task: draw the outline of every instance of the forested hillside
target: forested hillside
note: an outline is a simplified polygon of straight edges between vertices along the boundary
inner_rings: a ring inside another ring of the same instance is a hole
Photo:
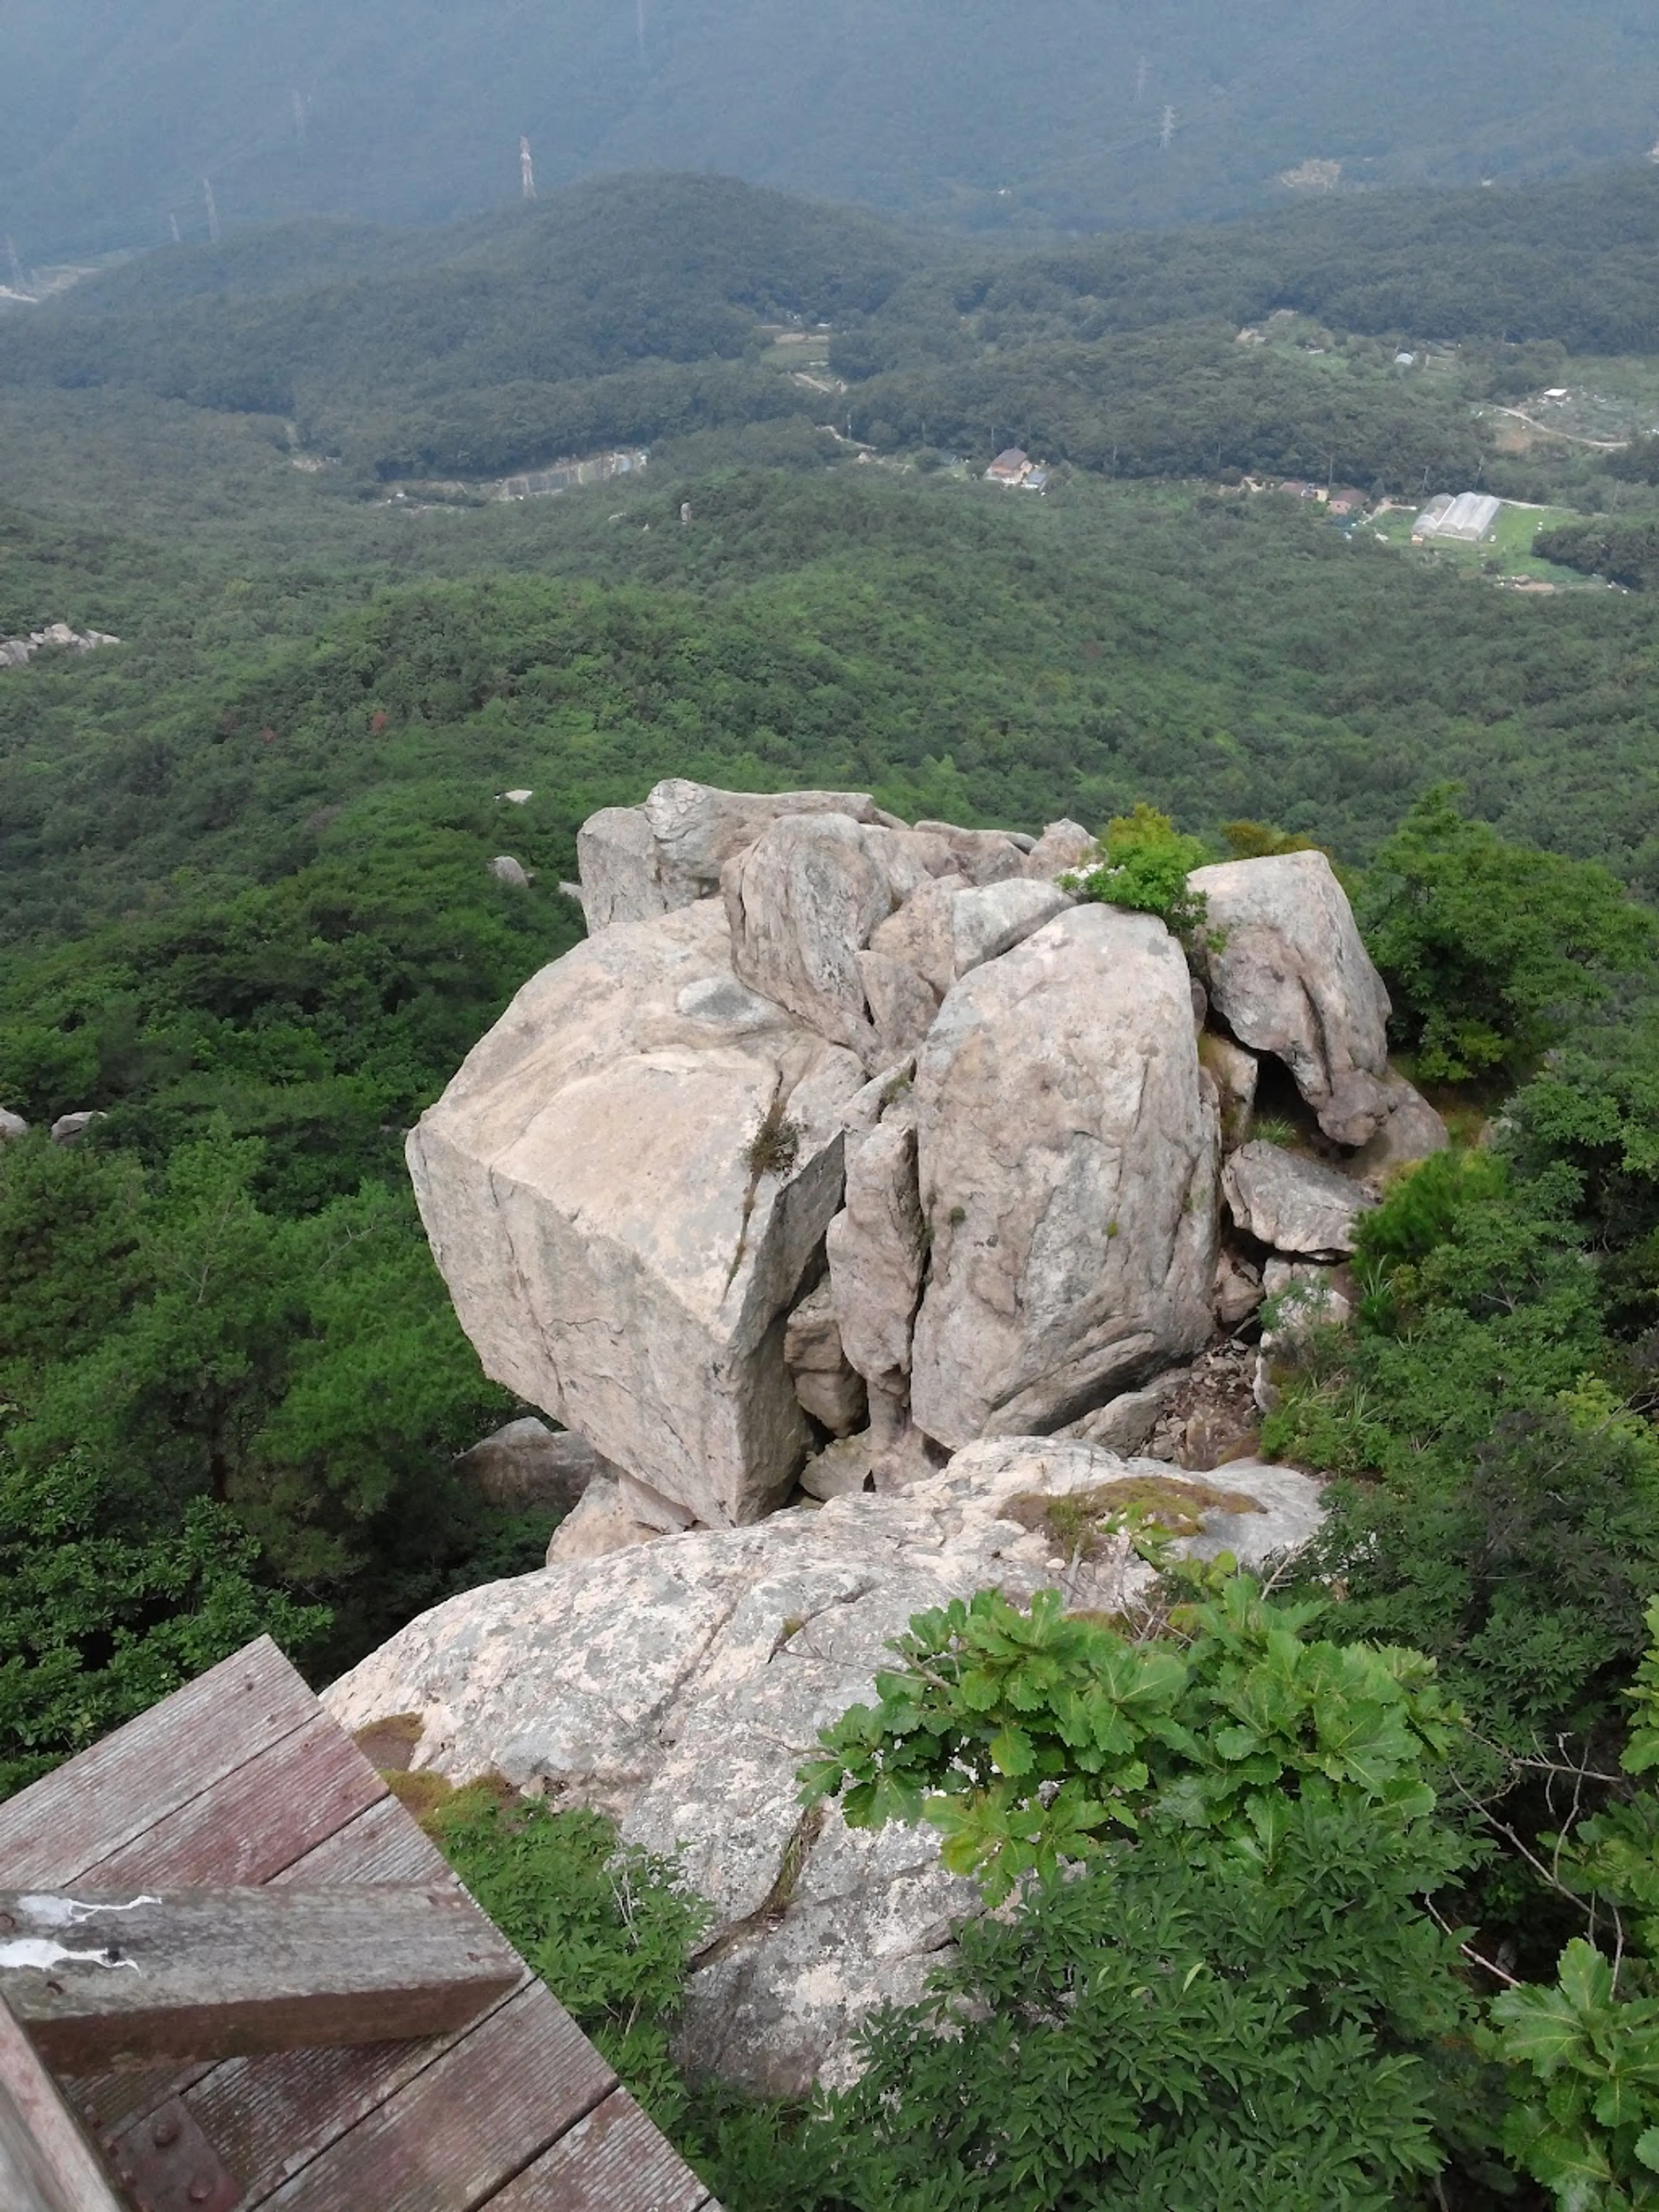
[[[1635,0],[1468,0],[1453,11],[1425,0],[1331,7],[1313,0],[1048,0],[1021,9],[1007,0],[834,0],[807,13],[775,0],[575,0],[556,9],[356,0],[349,10],[289,0],[247,15],[186,0],[151,0],[114,12],[94,0],[21,0],[9,10],[0,106],[0,222],[30,260],[161,242],[173,216],[190,234],[205,234],[204,176],[228,225],[307,213],[402,222],[445,220],[518,197],[520,134],[531,136],[543,188],[598,172],[647,166],[708,170],[969,228],[1060,229],[1206,219],[1271,204],[1285,195],[1280,175],[1322,161],[1343,187],[1541,178],[1647,153],[1659,100],[1659,30]]]
[[[605,445],[773,428],[798,457],[821,456],[826,421],[886,451],[959,447],[984,459],[1012,439],[1106,475],[1162,476],[1260,468],[1410,493],[1457,488],[1480,477],[1492,449],[1470,403],[1517,396],[1559,374],[1564,354],[1641,354],[1659,347],[1659,174],[1634,171],[1526,192],[1385,196],[1326,204],[1224,229],[1110,238],[1048,252],[991,254],[719,179],[635,178],[578,189],[532,211],[437,231],[384,233],[313,225],[144,257],[39,309],[0,319],[0,395],[103,392],[123,410],[135,391],[196,410],[259,416],[360,480],[490,476]],[[831,325],[828,374],[792,374],[769,353],[766,327]],[[1395,352],[1432,342],[1457,350],[1432,374],[1401,376]],[[1294,318],[1294,342],[1240,345],[1238,332]]]

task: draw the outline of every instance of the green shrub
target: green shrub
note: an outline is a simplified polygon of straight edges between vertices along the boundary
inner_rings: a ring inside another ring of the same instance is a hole
[[[507,1791],[476,1787],[441,1800],[422,1822],[479,1903],[613,2064],[626,2085],[664,2127],[678,2123],[686,2110],[686,2090],[670,2054],[669,2039],[683,1999],[691,1956],[713,1917],[708,1903],[688,1887],[674,1863],[619,1842],[614,1823],[596,1813],[578,1808],[556,1812]]]
[[[1224,1563],[1184,1572],[1201,1601],[1176,1607],[1168,1636],[1139,1642],[1041,1593],[1024,1612],[993,1592],[915,1619],[878,1694],[823,1734],[824,1757],[802,1771],[806,1797],[837,1793],[850,1826],[926,1817],[943,1830],[945,1865],[977,1875],[997,1913],[969,1923],[921,2006],[883,2013],[862,2034],[863,2078],[781,2137],[769,2197],[741,2129],[727,2133],[728,2166],[716,2176],[733,2211],[1022,2212],[1105,2205],[1206,2212],[1383,2212],[1444,2163],[1448,2136],[1480,2145],[1466,2027],[1473,2016],[1452,1942],[1422,1906],[1467,1856],[1437,1813],[1426,1772],[1445,1756],[1460,1724],[1417,1655],[1310,1639],[1320,1607],[1276,1605]]]
[[[1131,815],[1110,820],[1100,841],[1103,857],[1099,866],[1063,882],[1085,899],[1157,915],[1182,942],[1190,942],[1203,926],[1206,905],[1202,893],[1192,891],[1188,880],[1191,872],[1212,858],[1202,840],[1177,832],[1170,817],[1141,802]]]
[[[1465,1081],[1496,1070],[1522,1071],[1560,1037],[1572,1013],[1606,997],[1613,979],[1650,958],[1656,945],[1656,917],[1632,902],[1625,888],[1606,867],[1504,842],[1486,823],[1465,818],[1456,805],[1456,786],[1439,785],[1423,795],[1381,848],[1364,882],[1358,915],[1368,947],[1391,991],[1395,1041],[1414,1055],[1419,1075],[1431,1081]]]

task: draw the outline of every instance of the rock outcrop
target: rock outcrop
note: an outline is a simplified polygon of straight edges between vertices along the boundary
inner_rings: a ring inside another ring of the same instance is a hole
[[[671,915],[605,931],[532,978],[410,1138],[410,1162],[424,1224],[462,1321],[491,1376],[586,1438],[607,1458],[715,1527],[757,1518],[783,1501],[811,1438],[781,1353],[786,1316],[822,1262],[824,1232],[843,1195],[842,1106],[865,1082],[859,1062],[744,987],[732,971],[723,908],[706,901]]]
[[[912,1367],[912,1417],[924,1433],[954,1449],[984,1435],[1049,1431],[1198,1346],[1209,1336],[1215,1253],[1216,1110],[1200,1083],[1186,963],[1179,946],[1157,919],[1095,905],[1071,911],[953,986],[918,1060],[915,1085],[920,1192],[930,1242],[930,1274],[916,1323]]]
[[[821,1497],[925,1480],[948,1454],[989,1436],[1077,1430],[1249,1318],[1267,1258],[1346,1253],[1354,1215],[1398,1166],[1444,1140],[1437,1116],[1385,1060],[1386,999],[1336,877],[1318,853],[1232,863],[1194,873],[1209,907],[1201,983],[1159,920],[1075,899],[1054,878],[1094,857],[1086,830],[1059,822],[1038,839],[927,822],[908,829],[859,793],[728,793],[678,780],[587,822],[579,840],[589,940],[530,982],[410,1138],[410,1165],[434,1249],[488,1371],[591,1443],[618,1476],[561,1541],[599,1544],[635,1528],[744,1525],[781,1504],[799,1476]],[[1251,1139],[1253,1115],[1288,1087],[1264,1055],[1280,1060],[1321,1123],[1306,1158]]]
[[[455,1474],[489,1504],[514,1511],[555,1511],[568,1514],[576,1507],[592,1482],[603,1476],[615,1480],[617,1472],[582,1436],[550,1431],[543,1421],[529,1416],[508,1424],[456,1458]]]
[[[44,651],[55,650],[82,653],[103,647],[117,646],[122,641],[116,636],[94,630],[78,631],[62,621],[24,635],[0,640],[0,669],[23,665]]]
[[[1360,1185],[1334,1170],[1263,1140],[1252,1140],[1229,1157],[1223,1171],[1223,1188],[1235,1223],[1260,1243],[1282,1253],[1304,1255],[1349,1254],[1354,1249],[1354,1224],[1359,1213],[1376,1202]]]
[[[1386,1026],[1390,1009],[1386,989],[1365,951],[1346,896],[1323,854],[1310,851],[1202,867],[1189,880],[1206,902],[1206,937],[1201,963],[1210,1000],[1238,1042],[1256,1051],[1272,1053],[1287,1066],[1327,1136],[1346,1146],[1364,1145],[1389,1114]]]
[[[29,1125],[24,1118],[7,1109],[0,1109],[0,1143],[20,1139],[28,1133]]]
[[[578,836],[578,858],[584,906],[590,933],[616,923],[647,919],[718,895],[724,863],[754,843],[769,824],[785,815],[836,814],[860,822],[904,827],[877,807],[868,794],[814,791],[766,794],[728,793],[678,778],[657,784],[641,807],[605,809],[590,818]]]
[[[978,1902],[974,1885],[945,1874],[931,1827],[849,1832],[834,1808],[803,1815],[794,1775],[823,1726],[872,1692],[872,1677],[913,1613],[993,1585],[1023,1601],[1037,1588],[1066,1587],[1073,1604],[1115,1611],[1146,1579],[1121,1540],[1086,1564],[1072,1565],[1043,1519],[1044,1498],[1097,1491],[1135,1472],[1179,1486],[1173,1469],[1128,1463],[1083,1444],[1019,1437],[977,1444],[899,1496],[854,1498],[777,1515],[759,1527],[672,1536],[466,1593],[416,1620],[327,1692],[329,1710],[349,1730],[414,1712],[423,1723],[413,1760],[459,1783],[492,1770],[558,1802],[595,1806],[620,1818],[625,1838],[682,1858],[687,1878],[715,1904],[716,1924],[692,1974],[681,2055],[686,2064],[785,2095],[848,2077],[848,2033],[876,2003],[916,1997],[932,1960]],[[1194,1550],[1255,1561],[1305,1541],[1318,1523],[1317,1484],[1285,1469],[1230,1464],[1218,1477]]]

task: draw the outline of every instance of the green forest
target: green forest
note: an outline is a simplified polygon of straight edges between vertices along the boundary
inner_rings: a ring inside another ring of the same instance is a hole
[[[321,1684],[442,1596],[540,1564],[553,1522],[483,1505],[453,1462],[522,1407],[483,1376],[425,1246],[402,1163],[404,1134],[527,977],[577,942],[576,829],[672,775],[742,789],[866,789],[895,813],[1036,831],[1060,815],[1151,843],[1149,884],[1203,857],[1318,844],[1336,861],[1395,1004],[1394,1048],[1446,1114],[1456,1139],[1366,1220],[1355,1316],[1283,1362],[1267,1448],[1332,1478],[1324,1534],[1275,1584],[1166,1568],[1152,1616],[1127,1626],[985,1601],[919,1620],[872,1705],[830,1728],[801,1785],[865,1824],[925,1818],[988,1902],[924,2005],[871,2023],[859,2087],[803,2106],[761,2106],[675,2070],[673,2014],[705,1918],[668,1863],[627,1858],[631,1911],[620,1916],[609,1824],[465,1792],[423,1808],[434,1832],[527,1956],[574,1945],[586,1978],[561,1993],[733,2212],[1081,2212],[1096,2205],[1256,2212],[1659,2205],[1659,381],[1651,171],[1519,189],[1344,197],[1220,228],[992,247],[705,177],[585,185],[536,209],[422,231],[306,222],[157,252],[0,319],[0,641],[61,622],[119,641],[0,666],[0,1107],[31,1128],[0,1144],[0,1795],[19,1788],[265,1629]],[[1419,500],[1480,486],[1540,507],[1524,594],[1495,550],[1411,544]],[[496,497],[495,477],[617,441],[650,447],[647,468],[552,498]],[[1620,438],[1501,434],[1559,385],[1618,394]],[[1050,464],[1042,497],[981,480],[1013,440]],[[1272,487],[1286,475],[1401,502],[1370,517]]]

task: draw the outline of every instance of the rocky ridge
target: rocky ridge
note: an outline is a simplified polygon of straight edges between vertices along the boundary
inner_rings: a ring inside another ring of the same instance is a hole
[[[1054,823],[1040,838],[896,819],[857,793],[731,793],[677,780],[586,823],[578,840],[588,940],[530,981],[410,1139],[410,1165],[434,1250],[488,1372],[590,1443],[629,1484],[627,1519],[642,1528],[744,1526],[778,1509],[801,1480],[814,1495],[902,1485],[983,1437],[1079,1431],[1179,1365],[1255,1311],[1270,1262],[1338,1266],[1382,1175],[1446,1141],[1437,1115],[1387,1061],[1388,999],[1329,863],[1312,851],[1199,869],[1210,923],[1192,958],[1156,917],[1074,900],[1060,880],[1094,851],[1079,824]]]
[[[976,1893],[943,1871],[931,1831],[848,1832],[834,1808],[803,1813],[794,1777],[821,1727],[870,1693],[887,1644],[917,1611],[994,1585],[1018,1601],[1059,1583],[1076,1606],[1119,1612],[1146,1577],[1111,1515],[1115,1483],[1160,1483],[1191,1548],[1257,1563],[1306,1542],[1320,1519],[1318,1481],[1249,1455],[1278,1346],[1344,1310],[1354,1223],[1394,1167],[1446,1141],[1437,1116],[1386,1060],[1387,997],[1324,857],[1304,853],[1198,871],[1213,930],[1192,958],[1157,918],[1077,900],[1063,883],[1095,850],[1078,824],[1054,823],[1040,840],[893,818],[859,793],[732,794],[677,781],[587,823],[579,841],[588,940],[529,981],[410,1139],[409,1162],[432,1247],[486,1370],[571,1433],[520,1421],[461,1462],[484,1494],[580,1499],[556,1534],[544,1572],[463,1595],[411,1624],[329,1692],[336,1717],[458,1782],[497,1769],[517,1786],[615,1814],[629,1839],[674,1852],[716,1915],[692,1978],[682,2059],[773,2094],[847,2078],[851,2028],[875,2003],[911,1999]],[[1048,1502],[1089,1492],[1099,1540],[1069,1550]]]

